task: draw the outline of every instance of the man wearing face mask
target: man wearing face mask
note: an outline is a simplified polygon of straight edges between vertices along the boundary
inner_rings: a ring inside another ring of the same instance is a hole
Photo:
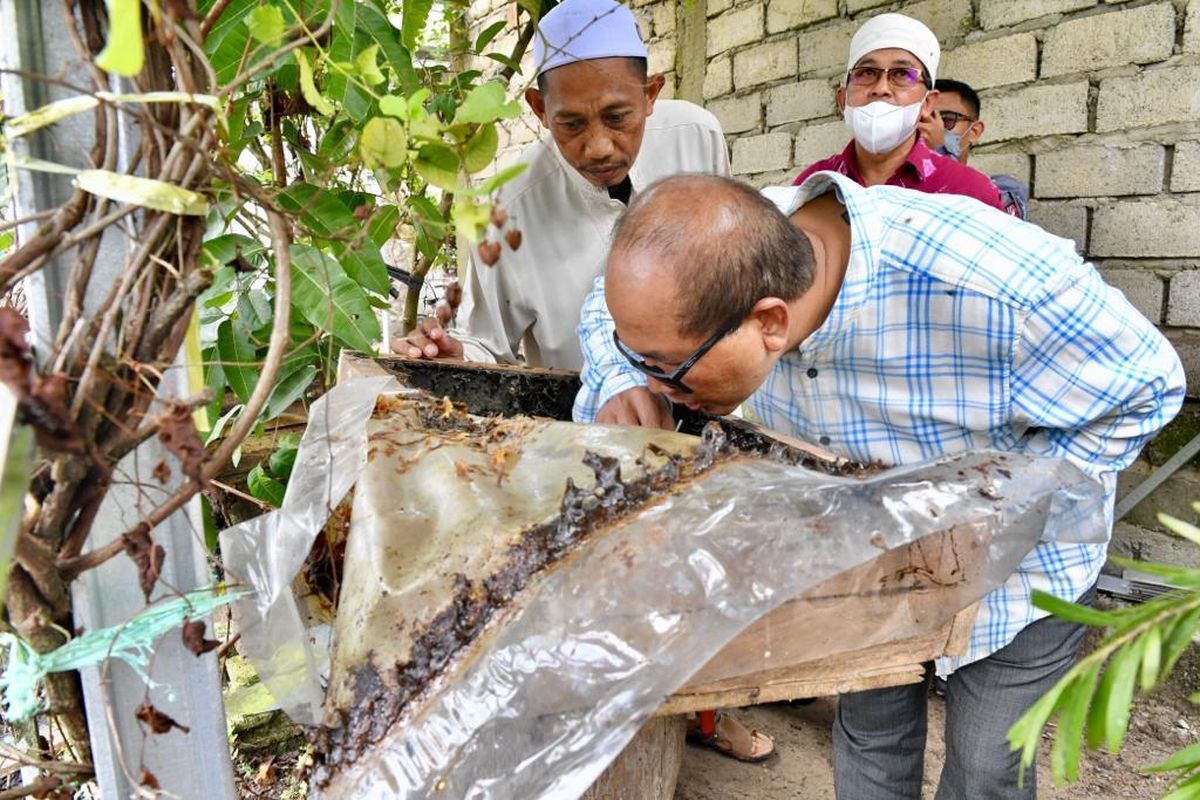
[[[972,87],[962,81],[940,78],[935,83],[936,94],[932,116],[919,119],[918,128],[925,143],[935,151],[966,164],[972,149],[984,133],[985,123],[981,115],[981,100]],[[993,173],[990,178],[999,191],[1005,210],[1012,215],[1027,220],[1028,187],[1013,176]]]
[[[837,103],[854,138],[841,153],[809,165],[794,181],[798,185],[816,171],[836,171],[865,186],[885,184],[931,193],[950,193],[972,197],[986,204],[1004,210],[998,191],[986,175],[943,155],[933,152],[917,133],[918,120],[932,117],[937,92],[933,88],[941,50],[936,37],[923,23],[901,14],[888,13],[875,16],[862,25],[851,40],[845,80],[836,92]]]

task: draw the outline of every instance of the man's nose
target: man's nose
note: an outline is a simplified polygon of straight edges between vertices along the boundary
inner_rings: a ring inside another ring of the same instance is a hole
[[[868,95],[872,98],[878,99],[892,97],[894,93],[888,75],[887,71],[882,71],[877,79],[868,89]]]
[[[584,155],[589,161],[596,162],[605,161],[614,151],[614,145],[611,137],[602,125],[589,131],[584,147]]]
[[[679,403],[679,393],[677,389],[649,375],[647,377],[648,388],[652,393],[664,396],[673,403]]]

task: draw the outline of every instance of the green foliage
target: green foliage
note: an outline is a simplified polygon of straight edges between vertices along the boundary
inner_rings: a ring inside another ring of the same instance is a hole
[[[383,253],[387,241],[403,233],[413,238],[418,264],[397,265],[412,272],[452,263],[455,228],[475,239],[484,231],[496,189],[520,172],[510,168],[474,186],[470,176],[490,168],[500,145],[497,121],[516,117],[520,106],[508,98],[504,84],[478,71],[462,69],[461,56],[480,54],[505,31],[505,23],[492,24],[472,41],[428,39],[439,18],[461,18],[467,0],[400,2],[361,0],[232,0],[223,10],[203,44],[218,80],[217,92],[234,83],[219,128],[230,168],[254,177],[292,223],[291,338],[260,422],[322,391],[333,379],[341,348],[371,352],[382,335],[375,311],[388,305],[393,291]],[[200,255],[213,274],[213,283],[198,300],[206,384],[218,394],[207,417],[214,422],[208,438],[218,438],[254,392],[269,345],[276,294],[276,264],[261,211],[218,189],[207,210],[210,234]],[[251,473],[252,493],[271,502],[280,497],[286,477],[268,466]],[[519,24],[526,25],[542,8],[541,0],[522,12]],[[302,44],[274,60],[270,54],[292,44]],[[326,34],[315,35],[333,12]]]
[[[1020,750],[1022,771],[1033,764],[1044,728],[1057,713],[1057,723],[1051,753],[1051,767],[1056,783],[1078,780],[1081,751],[1086,736],[1087,747],[1115,752],[1121,748],[1127,732],[1134,695],[1151,691],[1171,673],[1180,655],[1200,629],[1200,570],[1112,559],[1116,563],[1126,563],[1143,572],[1158,575],[1180,589],[1143,604],[1111,612],[1068,603],[1041,592],[1034,592],[1034,604],[1064,619],[1110,631],[1094,650],[1083,658],[1015,723],[1007,735],[1014,750]],[[1177,773],[1171,790],[1163,799],[1200,798],[1200,743],[1180,750],[1162,763],[1145,768],[1146,772]],[[1200,545],[1200,528],[1164,515],[1159,517],[1170,530]],[[1193,505],[1200,513],[1200,502]]]

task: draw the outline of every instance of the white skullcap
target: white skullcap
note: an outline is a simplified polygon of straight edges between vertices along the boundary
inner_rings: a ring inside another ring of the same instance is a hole
[[[639,32],[635,18],[630,10],[614,0],[563,0],[540,20],[534,43],[534,59],[539,75],[561,66],[579,61],[616,57],[648,58],[648,52]]]
[[[871,18],[856,31],[850,43],[847,73],[866,55],[879,49],[898,48],[912,53],[926,69],[930,84],[928,88],[932,89],[940,58],[940,47],[936,37],[930,29],[918,20],[898,13],[885,13]]]

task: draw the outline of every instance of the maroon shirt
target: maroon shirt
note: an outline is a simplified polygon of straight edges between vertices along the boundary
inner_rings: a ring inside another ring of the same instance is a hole
[[[887,181],[886,185],[908,188],[927,193],[948,193],[969,196],[1002,211],[1007,211],[998,191],[987,175],[957,161],[930,150],[921,137],[917,138],[905,161]],[[855,143],[852,139],[842,153],[818,161],[808,167],[795,179],[794,184],[798,185],[816,171],[835,171],[865,185],[857,164]]]

